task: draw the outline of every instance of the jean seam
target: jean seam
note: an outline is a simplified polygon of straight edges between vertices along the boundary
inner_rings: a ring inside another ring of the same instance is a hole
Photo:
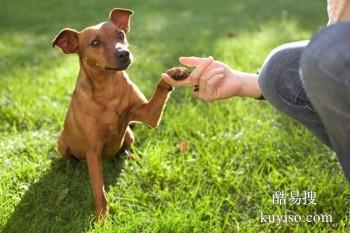
[[[302,105],[304,106],[311,111],[315,113],[317,113],[313,106],[312,105],[311,101],[309,99],[306,101],[301,101],[305,104]],[[296,100],[300,99],[301,92],[304,90],[304,86],[302,85],[299,89],[295,97],[295,101],[294,99],[296,105],[298,105],[297,103],[298,101]],[[306,96],[308,95],[305,92]]]
[[[277,103],[277,109],[282,108],[284,113],[288,115],[294,115],[295,111],[296,110],[291,108],[296,108],[300,110],[298,111],[302,111],[309,116],[314,114],[318,116],[317,112],[315,110],[311,110],[309,106],[307,105],[300,105],[294,104],[289,101],[288,101],[282,96],[276,92],[277,96],[278,97],[274,97],[271,99],[279,99],[280,102],[283,102],[281,103]],[[319,119],[312,116],[313,117],[309,117],[308,120],[313,123],[315,123],[319,122]],[[276,103],[276,101],[269,101],[270,97],[266,99],[271,103]]]

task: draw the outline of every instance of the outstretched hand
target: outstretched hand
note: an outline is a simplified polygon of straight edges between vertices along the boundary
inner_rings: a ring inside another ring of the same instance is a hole
[[[225,99],[234,96],[242,96],[257,97],[261,95],[261,92],[258,86],[257,79],[257,75],[240,72],[232,69],[227,65],[221,62],[215,60],[211,57],[206,58],[194,57],[180,57],[179,61],[184,65],[195,68],[187,79],[179,81],[172,80],[167,74],[162,74],[162,78],[171,85],[175,87],[195,86],[199,87],[198,91],[193,91],[193,95],[198,98],[211,102],[216,100]]]

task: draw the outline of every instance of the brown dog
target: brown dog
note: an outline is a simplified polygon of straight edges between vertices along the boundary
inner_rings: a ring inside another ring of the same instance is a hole
[[[67,28],[62,30],[53,40],[53,46],[59,46],[65,54],[75,53],[79,55],[80,70],[68,112],[66,116],[64,127],[58,141],[59,152],[65,157],[74,156],[78,158],[86,158],[96,209],[97,218],[105,215],[107,210],[107,201],[104,189],[102,162],[102,156],[114,156],[121,148],[127,148],[134,142],[134,136],[129,126],[130,122],[143,122],[152,127],[158,127],[165,104],[170,93],[174,88],[161,79],[158,84],[154,93],[149,102],[136,86],[129,80],[125,70],[132,63],[132,56],[128,49],[125,35],[130,29],[130,19],[133,12],[125,9],[114,8],[110,13],[108,21],[85,29],[80,32]],[[186,78],[188,74],[181,69],[172,69],[167,73],[172,77]]]

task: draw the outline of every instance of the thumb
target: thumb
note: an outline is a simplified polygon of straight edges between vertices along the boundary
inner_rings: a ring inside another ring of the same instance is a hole
[[[179,60],[180,63],[186,66],[192,67],[196,67],[197,66],[203,61],[208,58],[204,58],[191,56],[192,57],[180,57]]]

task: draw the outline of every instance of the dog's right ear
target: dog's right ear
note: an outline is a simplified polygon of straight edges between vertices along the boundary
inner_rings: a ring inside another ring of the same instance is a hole
[[[109,18],[117,27],[121,29],[126,33],[128,33],[130,30],[130,26],[131,16],[133,15],[133,11],[132,10],[119,8],[113,8],[109,14]]]
[[[65,28],[58,33],[52,41],[52,47],[56,46],[60,47],[65,54],[75,53],[78,52],[79,42],[78,35],[78,31],[69,28]]]

